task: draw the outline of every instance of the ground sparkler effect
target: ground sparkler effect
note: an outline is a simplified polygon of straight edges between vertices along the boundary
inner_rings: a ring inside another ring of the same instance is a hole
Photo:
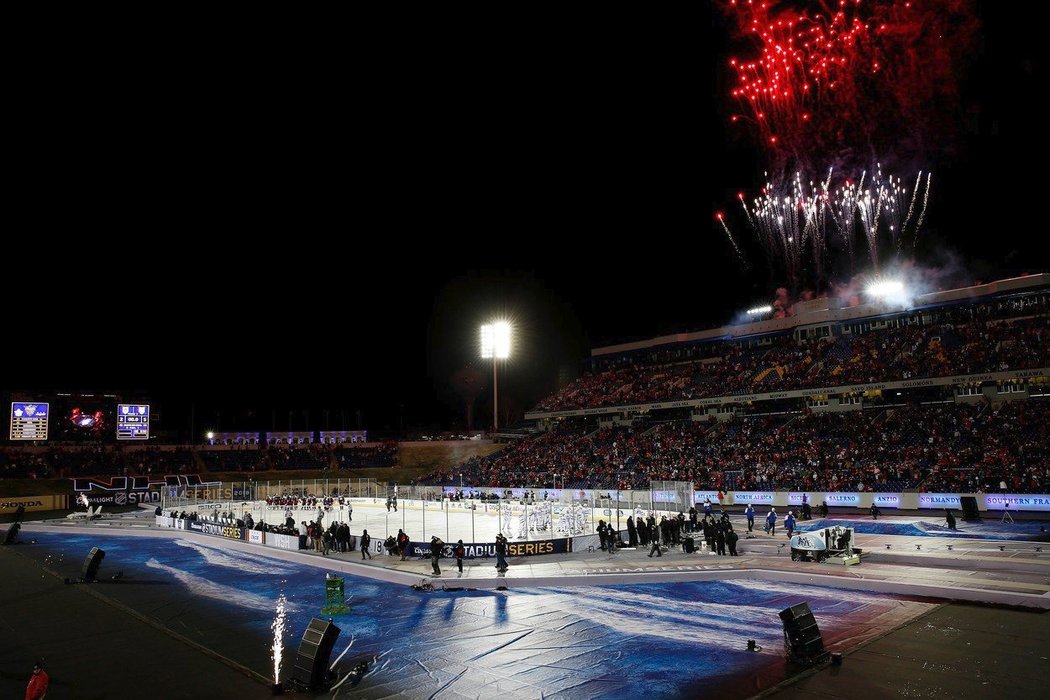
[[[286,598],[282,592],[277,601],[275,611],[275,618],[271,626],[273,632],[272,657],[274,665],[274,684],[280,684],[280,670],[282,661],[283,647],[283,639],[285,634],[286,624]]]

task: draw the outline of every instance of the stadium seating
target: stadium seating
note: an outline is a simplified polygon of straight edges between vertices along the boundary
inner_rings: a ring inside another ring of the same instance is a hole
[[[543,486],[553,484],[555,473],[571,488],[645,488],[653,480],[691,480],[697,489],[847,491],[899,492],[908,489],[960,491],[995,489],[1000,479],[1007,479],[1014,491],[1046,493],[1050,485],[1050,404],[1040,400],[1005,403],[994,409],[985,404],[898,405],[844,413],[809,413],[736,418],[723,422],[691,421],[660,424],[654,427],[593,429],[582,425],[562,426],[546,434],[514,443],[495,455],[472,459],[450,471],[427,475],[419,483],[452,484],[464,483],[475,486]]]
[[[557,411],[841,385],[1046,367],[1050,364],[1050,336],[1045,308],[1041,315],[1010,320],[974,318],[956,320],[960,312],[944,312],[939,318],[942,322],[876,331],[826,340],[799,341],[785,335],[755,348],[732,342],[708,343],[697,353],[680,352],[678,362],[667,365],[668,351],[660,350],[646,354],[596,359],[592,371],[538,404],[536,411]],[[1017,313],[1039,310],[1025,307]]]

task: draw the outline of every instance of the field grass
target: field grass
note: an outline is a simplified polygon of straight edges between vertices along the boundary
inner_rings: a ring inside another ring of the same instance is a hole
[[[419,475],[440,469],[447,469],[459,464],[473,457],[487,456],[503,448],[503,444],[494,444],[463,442],[456,443],[402,443],[400,454],[400,464],[403,469],[415,470],[415,474]]]

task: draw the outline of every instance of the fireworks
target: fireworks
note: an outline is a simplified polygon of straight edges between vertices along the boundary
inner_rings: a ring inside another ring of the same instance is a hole
[[[727,62],[734,76],[729,93],[740,107],[730,121],[754,125],[762,145],[782,164],[789,158],[804,162],[810,152],[839,157],[860,146],[883,150],[887,143],[907,142],[918,146],[923,139],[920,131],[931,126],[930,106],[939,101],[944,108],[954,95],[960,63],[967,54],[976,28],[972,6],[964,0],[938,0],[921,3],[904,0],[847,0],[788,3],[776,1],[730,0],[724,7],[741,35],[753,47]]]
[[[274,640],[271,648],[274,667],[274,684],[280,684],[280,671],[283,649],[283,638],[285,633],[286,617],[286,600],[285,595],[281,593],[276,603],[275,618],[271,626],[274,636]]]
[[[877,165],[874,176],[865,184],[867,173],[863,173],[856,186],[848,180],[835,194],[831,216],[836,225],[839,238],[853,261],[853,243],[855,232],[855,223],[859,221],[865,238],[871,265],[877,269],[880,261],[880,238],[888,238],[895,253],[900,254],[914,204],[922,184],[922,172],[917,176],[908,212],[902,224],[901,218],[908,200],[907,189],[900,178],[892,175],[883,177],[881,165]],[[917,238],[921,217],[912,231],[913,243]],[[926,195],[928,198],[929,175],[926,184]],[[926,198],[921,209],[925,211]]]
[[[862,232],[872,266],[877,270],[884,261],[883,244],[887,242],[894,255],[900,254],[905,241],[910,238],[913,246],[919,234],[928,200],[931,176],[919,174],[910,193],[900,177],[883,175],[881,166],[875,165],[874,174],[862,173],[859,178],[843,178],[834,185],[833,171],[829,169],[823,180],[804,179],[800,171],[788,180],[768,180],[760,195],[749,203],[742,194],[738,197],[755,239],[771,266],[784,274],[792,287],[797,290],[806,282],[819,286],[825,282],[825,267],[832,249],[842,248],[853,267],[858,224]],[[739,254],[724,217],[718,219]],[[912,216],[921,194],[918,216]]]
[[[730,94],[741,103],[744,117],[751,117],[770,146],[790,147],[792,135],[806,132],[814,110],[820,108],[822,103],[844,95],[847,99],[858,71],[879,71],[882,61],[871,56],[878,51],[874,41],[879,29],[860,19],[860,4],[843,3],[844,10],[812,13],[788,11],[777,12],[768,2],[731,2],[744,31],[757,43],[759,55],[753,60],[731,59],[729,64],[737,73],[737,84]]]
[[[740,260],[745,260],[741,251],[724,220],[724,215],[722,212],[718,212],[715,217],[721,225],[728,239]]]
[[[928,151],[946,147],[959,126],[958,84],[978,31],[973,0],[723,0],[721,5],[730,21],[739,53],[727,60],[731,78],[725,92],[738,108],[729,120],[754,131],[774,173],[796,172],[793,177],[770,177],[760,194],[751,200],[738,196],[748,225],[772,270],[796,293],[804,286],[825,287],[829,265],[847,262],[850,269],[834,269],[835,273],[851,277],[860,256],[875,271],[914,250],[924,221],[933,176],[920,171],[912,180],[884,174],[882,166],[866,167],[876,159],[872,154],[895,154],[887,169],[909,170],[901,163],[929,163]],[[723,213],[715,215],[739,259],[745,257]],[[809,171],[826,172],[823,178],[803,176]],[[826,170],[813,168],[815,163],[835,166]]]

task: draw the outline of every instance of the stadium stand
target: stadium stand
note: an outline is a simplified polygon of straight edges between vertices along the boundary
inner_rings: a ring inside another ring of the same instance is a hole
[[[763,352],[726,347],[720,362],[649,366],[605,371],[585,376],[539,404],[538,410],[549,411],[658,402],[754,392],[808,388],[1043,367],[1048,365],[1047,318],[1001,325],[994,330],[1003,340],[990,342],[988,326],[951,330],[955,349],[948,349],[942,341],[946,328],[907,329],[895,335],[867,335],[839,339],[831,343],[820,340],[797,343],[789,338],[783,338]]]
[[[993,489],[1005,477],[1017,492],[1047,492],[1050,483],[1050,402],[1034,400],[1001,404],[998,408],[949,403],[934,405],[900,405],[879,409],[838,413],[738,417],[722,422],[694,421],[667,423],[642,431],[627,427],[591,429],[577,425],[563,426],[541,436],[518,442],[489,457],[475,458],[451,470],[427,475],[419,483],[460,484],[479,486],[519,485],[534,486],[550,485],[557,473],[570,488],[613,487],[624,489],[647,487],[652,480],[692,480],[698,489],[751,490],[875,491],[898,492],[908,489],[949,491]]]
[[[399,450],[397,442],[393,441],[383,441],[385,442],[351,446],[344,444],[336,447],[333,453],[337,466],[342,469],[351,468],[375,468],[390,467],[398,464]]]
[[[553,484],[556,474],[570,488],[644,488],[653,480],[691,480],[698,489],[748,490],[945,491],[997,490],[1001,479],[1015,492],[1046,492],[1050,486],[1050,403],[1042,370],[1050,367],[1050,295],[1045,275],[926,295],[928,303],[907,311],[857,313],[825,310],[822,322],[773,325],[732,327],[596,349],[583,376],[539,403],[529,417],[550,431],[516,440],[502,451],[420,479],[419,483],[542,486]],[[1032,369],[1038,377],[1006,380],[991,378],[914,390],[906,395],[879,389],[835,396],[834,411],[820,389]],[[809,388],[806,396],[734,401],[734,397]],[[718,407],[665,403],[718,398]],[[546,415],[590,409],[590,414]]]
[[[265,451],[255,446],[238,447],[231,449],[202,449],[198,453],[208,471],[215,472],[261,471],[268,468]]]

